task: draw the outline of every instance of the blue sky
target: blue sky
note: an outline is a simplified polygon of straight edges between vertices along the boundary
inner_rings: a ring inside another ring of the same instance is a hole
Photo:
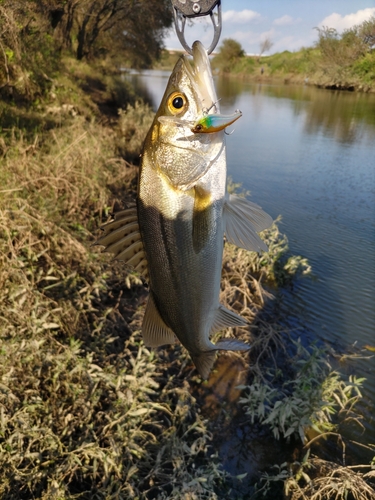
[[[340,32],[375,15],[375,0],[312,0],[308,1],[296,0],[222,0],[223,26],[221,41],[225,38],[232,38],[239,41],[247,54],[258,54],[261,41],[268,37],[273,44],[269,54],[286,50],[294,51],[304,47],[312,46],[317,39],[317,32],[313,27],[326,26],[335,28]],[[211,42],[213,29],[208,17],[194,20],[193,26],[186,26],[185,32],[187,41],[191,45],[194,40],[200,39],[207,48]],[[166,47],[170,49],[182,49],[173,28],[165,40]]]

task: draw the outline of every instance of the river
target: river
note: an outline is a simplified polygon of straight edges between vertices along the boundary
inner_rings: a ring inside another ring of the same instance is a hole
[[[279,85],[252,83],[232,78],[217,78],[216,83],[222,113],[231,114],[237,107],[244,115],[233,127],[234,131],[227,139],[228,172],[235,182],[241,182],[244,189],[251,191],[251,198],[273,217],[282,216],[281,231],[287,235],[291,254],[307,257],[313,269],[313,279],[304,278],[297,281],[292,291],[287,291],[283,305],[287,324],[304,337],[306,343],[319,340],[339,351],[363,355],[363,359],[353,359],[341,367],[343,371],[366,377],[361,408],[365,416],[365,431],[362,442],[375,443],[375,358],[367,359],[373,353],[365,346],[375,346],[375,95],[320,89],[310,86]],[[141,93],[149,98],[155,110],[159,106],[170,72],[148,71],[140,74],[128,75]]]

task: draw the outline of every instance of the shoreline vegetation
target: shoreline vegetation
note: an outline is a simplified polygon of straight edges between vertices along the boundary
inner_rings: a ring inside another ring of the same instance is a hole
[[[284,83],[310,85],[326,89],[365,92],[375,92],[375,16],[367,21],[340,34],[336,30],[326,27],[317,29],[317,41],[314,47],[304,48],[294,52],[286,51],[268,56],[260,55],[246,55],[240,44],[236,41],[231,39],[224,39],[220,47],[212,58],[212,65],[216,73],[246,80],[267,83]],[[183,53],[174,51],[170,52],[164,50],[157,67],[163,69],[172,69],[179,55]],[[272,46],[271,40],[268,46]]]
[[[33,22],[26,11],[14,12],[4,1],[0,7],[1,47],[6,56],[1,63],[0,211],[0,495],[3,500],[144,499],[207,499],[282,498],[294,500],[336,498],[372,499],[374,495],[374,445],[350,443],[344,431],[349,422],[360,433],[364,427],[356,408],[364,380],[340,375],[339,369],[359,354],[327,352],[320,346],[305,347],[300,339],[281,329],[273,305],[279,289],[312,272],[306,259],[289,254],[287,239],[279,230],[278,221],[262,235],[271,250],[262,256],[226,245],[223,266],[221,301],[252,321],[252,330],[240,329],[233,334],[253,345],[250,354],[220,355],[212,379],[202,384],[184,350],[178,345],[154,351],[143,346],[140,330],[148,290],[138,275],[118,262],[113,262],[94,245],[102,224],[135,198],[139,154],[154,113],[121,78],[116,59],[102,57],[107,38],[95,40],[89,48],[82,42],[81,51],[92,54],[77,60],[77,45],[51,50],[54,43],[61,48],[61,33],[55,32],[58,13],[52,10],[48,26],[45,21],[49,3],[31,3]],[[222,438],[252,428],[244,443],[261,440],[269,460],[251,473],[230,473],[223,467]],[[364,452],[361,463],[350,452],[357,447]],[[229,189],[240,190],[233,182]]]

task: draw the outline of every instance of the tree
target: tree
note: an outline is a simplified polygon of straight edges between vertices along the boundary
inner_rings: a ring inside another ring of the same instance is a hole
[[[123,51],[127,54],[137,54],[138,58],[134,58],[138,66],[149,66],[154,58],[158,56],[162,47],[162,42],[165,31],[172,23],[172,12],[169,0],[62,0],[55,6],[54,13],[62,45],[67,48],[75,48],[77,59],[87,58],[105,52],[110,52],[115,49]],[[63,9],[62,13],[59,17],[55,14],[59,12]]]
[[[368,20],[364,21],[358,28],[358,34],[364,41],[369,48],[370,49],[375,46],[375,16],[373,16]]]
[[[258,58],[258,62],[259,61],[262,55],[266,52],[270,50],[273,45],[273,43],[269,37],[265,37],[260,43],[260,50]]]
[[[219,52],[214,58],[213,61],[214,66],[218,67],[221,71],[226,72],[230,72],[238,62],[242,58],[244,57],[245,53],[240,43],[232,39],[224,39],[220,47]]]
[[[173,16],[170,0],[0,0],[0,94],[5,97],[32,99],[50,87],[54,72],[59,70],[61,50],[72,52],[79,59],[109,55],[120,55],[122,62],[128,61],[135,67],[149,67],[160,54],[166,29],[172,24]]]
[[[0,90],[2,95],[29,99],[50,85],[51,80],[47,75],[57,68],[58,55],[55,50],[48,14],[48,10],[44,11],[44,15],[40,15],[39,5],[36,0],[21,2],[14,0],[1,0],[0,5]]]
[[[322,28],[316,28],[318,32],[318,40],[316,44],[320,51],[323,59],[329,66],[337,65],[335,66],[346,67],[352,65],[357,59],[365,54],[368,50],[368,46],[365,42],[363,37],[359,36],[359,27],[353,27],[346,30],[340,35],[336,29],[323,26]]]

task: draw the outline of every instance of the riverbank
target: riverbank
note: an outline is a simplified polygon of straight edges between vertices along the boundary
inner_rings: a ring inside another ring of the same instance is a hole
[[[339,409],[335,400],[343,401],[343,389],[352,407],[360,381],[333,380],[325,364],[327,353],[307,353],[291,342],[270,318],[271,293],[309,271],[308,262],[288,254],[287,240],[275,226],[263,235],[271,251],[261,256],[225,245],[221,301],[252,321],[252,330],[236,330],[235,335],[254,345],[249,355],[221,355],[211,380],[202,384],[184,350],[179,345],[152,351],[143,346],[140,331],[147,291],[139,276],[119,263],[113,263],[98,247],[92,246],[109,215],[135,200],[137,169],[136,162],[153,114],[110,68],[96,68],[67,58],[45,96],[32,105],[2,106],[0,189],[0,470],[0,493],[4,499],[39,498],[166,498],[244,498],[257,487],[270,490],[265,498],[284,495],[286,477],[296,480],[284,497],[295,499],[300,487],[307,496],[300,469],[309,476],[303,457],[310,446],[299,437],[312,418],[328,424],[329,417],[316,402],[317,398],[333,411]],[[268,442],[261,452],[270,454],[258,469],[266,472],[272,464],[287,462],[279,479],[268,472],[266,483],[256,467],[245,475],[223,466],[222,435],[230,437],[251,427],[255,439]],[[285,408],[291,398],[296,408],[302,393],[308,411],[297,415],[302,428],[291,419],[271,418],[272,410]],[[285,370],[286,379],[280,379],[280,368],[306,360],[314,370],[302,376],[296,369]],[[354,472],[350,476],[364,495],[371,486],[365,475]],[[271,450],[285,448],[287,431],[293,439],[281,461]],[[329,393],[322,391],[325,379],[331,381]],[[341,473],[333,480],[340,484],[348,478]],[[284,399],[274,399],[275,386]],[[265,398],[249,396],[263,391]],[[314,415],[309,410],[309,403],[314,402]],[[311,384],[311,392],[306,391],[306,382]],[[268,418],[272,426],[262,424]],[[323,411],[323,420],[316,412]]]
[[[342,90],[364,92],[375,92],[375,53],[371,52],[350,66],[341,67],[336,64],[328,64],[324,62],[318,49],[309,48],[294,52],[287,51],[269,56],[256,57],[242,55],[224,66],[218,53],[212,57],[212,65],[215,73],[252,82],[280,84],[280,83],[309,85],[332,90]],[[178,58],[183,52],[173,51],[174,52],[163,51],[162,57],[155,67],[158,69],[171,70]]]

